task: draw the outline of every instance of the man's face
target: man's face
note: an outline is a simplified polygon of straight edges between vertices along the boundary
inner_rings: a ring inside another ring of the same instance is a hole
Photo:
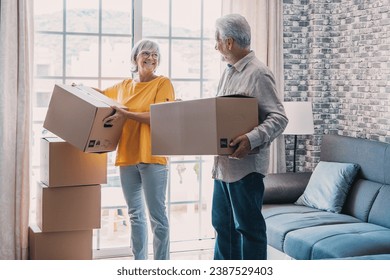
[[[229,55],[230,53],[227,47],[227,42],[221,39],[218,31],[216,31],[215,36],[216,43],[215,44],[215,49],[219,51],[220,52],[222,61],[230,62],[229,61]]]

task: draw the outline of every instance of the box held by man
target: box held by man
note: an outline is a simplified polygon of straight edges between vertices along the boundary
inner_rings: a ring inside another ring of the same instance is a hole
[[[219,96],[221,97],[206,98],[194,100],[184,101],[169,102],[151,105],[151,121],[152,155],[231,155],[234,151],[234,147],[229,146],[230,142],[235,138],[248,132],[258,125],[258,106],[257,101],[254,97],[240,96]],[[259,152],[256,148],[252,153]]]

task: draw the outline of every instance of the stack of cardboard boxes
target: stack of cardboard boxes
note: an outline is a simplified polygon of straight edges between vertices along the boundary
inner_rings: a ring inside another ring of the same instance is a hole
[[[41,181],[37,183],[36,208],[36,225],[30,226],[29,233],[30,259],[74,259],[92,259],[92,245],[93,229],[100,228],[101,220],[101,184],[105,184],[107,179],[107,154],[84,153],[60,138],[41,138]]]
[[[43,260],[53,259],[57,260],[64,259],[92,259],[92,246],[93,230],[101,227],[101,184],[107,184],[107,152],[115,150],[121,134],[123,123],[105,124],[103,120],[109,115],[114,113],[112,106],[124,107],[89,87],[61,85],[55,85],[45,120],[44,127],[59,137],[49,137],[41,139],[40,180],[37,185],[36,206],[36,223],[29,226],[29,245],[30,259]]]

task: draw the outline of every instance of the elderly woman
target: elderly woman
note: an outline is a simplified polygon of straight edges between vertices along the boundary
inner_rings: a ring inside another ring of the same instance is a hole
[[[114,115],[106,118],[105,122],[114,122],[119,118],[125,118],[126,120],[118,146],[115,166],[119,166],[122,189],[127,203],[131,226],[131,247],[135,259],[148,259],[148,239],[146,209],[147,206],[153,235],[153,241],[154,259],[158,260],[169,259],[169,227],[165,204],[167,183],[167,158],[163,157],[152,156],[151,152],[150,119],[150,104],[174,100],[174,90],[171,82],[167,77],[155,75],[161,57],[158,44],[149,40],[141,40],[132,49],[131,56],[132,72],[136,74],[136,78],[127,79],[100,92],[126,106],[128,110],[117,108]]]

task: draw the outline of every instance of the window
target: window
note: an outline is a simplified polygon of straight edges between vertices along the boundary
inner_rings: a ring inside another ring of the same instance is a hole
[[[107,87],[129,76],[129,56],[133,43],[142,38],[149,38],[157,41],[161,46],[162,62],[158,70],[160,74],[170,77],[174,86],[177,97],[184,100],[214,96],[220,72],[219,62],[220,58],[214,47],[214,23],[216,18],[220,16],[221,1],[190,0],[91,0],[87,1],[69,0],[34,0],[35,35],[33,117],[33,182],[39,179],[39,138],[49,134],[42,126],[54,84],[69,84],[74,83],[101,88]],[[171,157],[169,165],[168,207],[171,229],[172,250],[181,250],[194,247],[197,240],[211,240],[214,236],[210,218],[212,184],[211,175],[212,157]],[[121,192],[118,171],[113,165],[115,151],[109,154],[108,184],[102,186],[102,228],[94,231],[94,248],[100,252],[109,251],[114,255],[120,252],[128,252],[130,231],[126,207]],[[32,187],[32,199],[34,199],[34,187]]]

